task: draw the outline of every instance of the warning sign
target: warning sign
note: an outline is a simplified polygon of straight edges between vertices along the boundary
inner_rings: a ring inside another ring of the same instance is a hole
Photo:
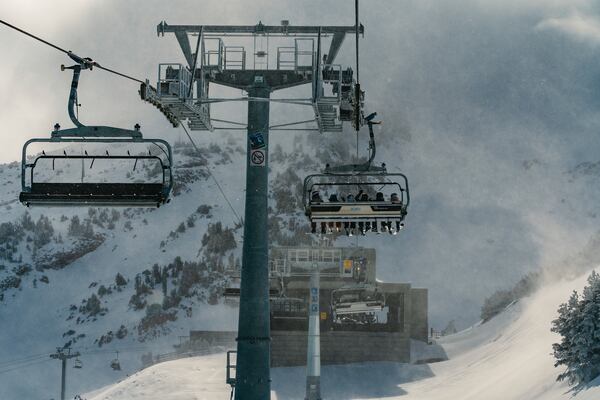
[[[345,259],[344,261],[343,259],[343,267],[344,273],[350,273],[352,272],[353,264],[353,260],[349,259]]]
[[[257,149],[255,150],[251,150],[250,163],[251,167],[252,166],[264,167],[266,164],[266,157],[264,149]]]

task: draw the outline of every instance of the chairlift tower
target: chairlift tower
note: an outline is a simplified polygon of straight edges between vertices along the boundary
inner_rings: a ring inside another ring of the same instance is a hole
[[[140,93],[143,99],[155,105],[175,125],[184,120],[191,130],[247,129],[247,159],[243,254],[241,278],[235,394],[235,400],[264,400],[270,398],[270,332],[267,210],[268,194],[268,167],[269,131],[313,123],[314,131],[327,132],[341,132],[343,121],[353,121],[357,100],[352,70],[333,64],[346,34],[363,33],[363,26],[291,26],[286,20],[277,26],[259,24],[246,26],[172,25],[162,22],[157,27],[158,36],[174,33],[188,65],[169,63],[159,64],[159,79],[155,90],[149,82],[142,84]],[[269,125],[270,102],[276,102],[311,107],[314,111],[314,119],[307,121],[294,121],[274,126]],[[211,118],[211,105],[228,101],[248,101],[247,124]],[[272,99],[271,94],[278,90],[308,84],[312,85],[312,97],[298,99]],[[243,90],[248,96],[228,99],[209,97],[209,84],[220,85]],[[251,64],[245,46],[227,46],[225,40],[252,40]],[[275,48],[269,48],[269,39],[278,43],[291,42]],[[324,42],[330,43],[327,52],[322,51]],[[277,57],[270,57],[274,51]]]
[[[78,358],[81,354],[79,352],[71,353],[70,349],[66,349],[67,350],[65,353],[65,349],[58,348],[57,349],[57,353],[50,354],[50,358],[62,361],[61,362],[61,400],[65,400],[66,388],[66,370],[67,360],[74,358]]]

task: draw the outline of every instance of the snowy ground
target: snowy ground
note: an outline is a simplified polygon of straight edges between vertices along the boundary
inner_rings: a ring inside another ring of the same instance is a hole
[[[559,303],[565,301],[572,290],[581,290],[585,284],[585,276],[573,281],[565,281],[549,285],[535,295],[513,306],[486,324],[476,326],[440,341],[450,361],[431,364],[413,365],[393,363],[371,363],[340,366],[327,366],[322,369],[323,399],[351,399],[464,400],[475,399],[530,400],[537,399],[550,400],[571,398],[568,387],[555,381],[558,371],[553,366],[551,344],[557,341],[557,336],[549,331]],[[225,354],[207,356],[162,363],[142,371],[119,383],[90,393],[85,397],[91,400],[143,399],[148,400],[182,400],[227,399],[230,393],[225,381]],[[304,387],[304,367],[272,369],[272,399],[302,399]],[[600,398],[600,379],[597,385],[577,395],[577,400],[591,400]]]

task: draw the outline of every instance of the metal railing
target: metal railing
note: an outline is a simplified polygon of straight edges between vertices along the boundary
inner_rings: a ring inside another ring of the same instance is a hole
[[[237,356],[237,351],[229,350],[231,351],[227,351],[227,355],[226,378],[226,383],[232,387],[235,387],[236,381],[236,373],[235,375]],[[231,355],[235,355],[235,361],[233,356]]]
[[[300,39],[295,39],[295,47],[294,70],[304,69],[307,70],[313,70],[315,65],[315,50],[314,39],[308,39],[302,38]],[[310,50],[303,50],[301,43],[305,42],[310,43]],[[303,62],[304,58],[309,58],[310,62]]]
[[[245,70],[246,66],[246,52],[244,46],[225,46],[224,49],[224,70]]]
[[[172,97],[187,98],[191,81],[191,72],[181,64],[177,63],[159,63],[158,72],[157,97]]]
[[[223,69],[224,53],[224,47],[223,40],[219,38],[204,38],[203,54],[203,62],[202,64],[203,68],[217,68],[219,71]],[[216,42],[216,45],[212,46],[210,45]],[[206,49],[208,44],[209,49]]]
[[[338,64],[327,64],[322,66],[321,70],[320,75],[321,86],[317,92],[317,100],[327,99],[334,100],[339,102],[341,97],[341,90],[338,89],[341,87],[342,79],[342,66]],[[324,91],[325,84],[331,84],[331,94],[325,94]]]
[[[277,70],[295,70],[296,66],[296,47],[277,47]]]

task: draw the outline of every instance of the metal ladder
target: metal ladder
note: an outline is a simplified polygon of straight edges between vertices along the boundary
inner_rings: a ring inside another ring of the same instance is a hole
[[[328,98],[324,97],[317,100],[313,105],[317,123],[320,132],[342,132],[342,123],[337,116],[337,109],[333,106],[339,105],[339,100],[336,98]]]

